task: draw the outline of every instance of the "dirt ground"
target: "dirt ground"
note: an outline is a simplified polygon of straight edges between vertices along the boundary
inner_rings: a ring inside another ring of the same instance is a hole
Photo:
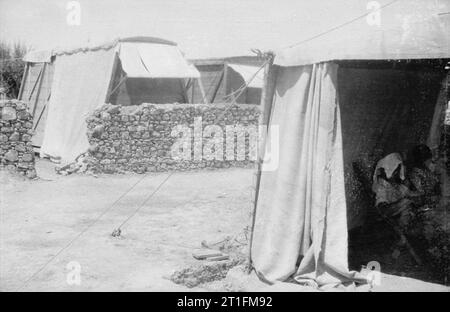
[[[174,173],[158,192],[122,227],[121,237],[112,237],[111,233],[139,207],[166,177],[167,173],[140,175],[136,174],[91,176],[76,174],[65,176],[54,174],[54,164],[40,159],[37,163],[37,169],[40,179],[31,181],[0,172],[1,193],[0,264],[0,291],[180,291],[223,290],[221,282],[190,288],[175,284],[167,278],[171,273],[199,262],[192,257],[192,252],[199,248],[202,240],[214,241],[241,233],[248,224],[252,203],[253,169],[233,169]],[[446,287],[387,274],[378,290],[449,291]],[[79,264],[81,282],[78,286],[70,280],[74,272],[74,264]],[[261,284],[253,286],[249,283],[246,290],[260,290]],[[139,181],[138,185],[124,196],[120,197]]]
[[[177,285],[164,278],[176,269],[180,269],[195,262],[191,255],[195,248],[199,248],[202,240],[216,240],[241,232],[246,225],[249,217],[253,171],[249,169],[229,169],[225,171],[212,171],[175,173],[153,197],[145,204],[141,210],[122,227],[122,234],[118,239],[111,236],[112,231],[140,206],[154,189],[167,177],[167,173],[150,174],[94,224],[95,220],[125,192],[145,175],[138,174],[93,176],[79,175],[62,176],[54,174],[54,165],[46,161],[39,161],[37,167],[40,180],[28,181],[3,175],[1,184],[2,192],[1,214],[0,291],[90,291],[125,291],[129,290],[160,291],[181,291],[189,289]],[[66,282],[68,273],[73,272],[72,261],[79,262],[81,270],[81,285],[70,285]],[[75,241],[30,280],[31,276],[40,269],[59,251],[71,241]]]

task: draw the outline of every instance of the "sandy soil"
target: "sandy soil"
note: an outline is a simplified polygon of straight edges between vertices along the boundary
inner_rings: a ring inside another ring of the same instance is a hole
[[[122,227],[122,234],[117,239],[110,234],[139,207],[167,176],[167,173],[140,175],[135,174],[94,176],[76,174],[68,176],[55,175],[53,164],[40,159],[37,164],[39,180],[30,181],[0,172],[0,214],[0,291],[177,291],[222,290],[227,280],[193,288],[177,285],[165,278],[173,272],[199,262],[192,258],[192,252],[199,248],[202,240],[213,241],[241,233],[248,223],[252,202],[253,169],[235,169],[174,173],[159,191],[143,205],[141,210]],[[443,286],[391,275],[383,275],[383,283],[375,290],[382,291],[449,291]],[[277,291],[257,281],[247,282],[248,277],[242,276],[235,284],[244,283],[239,289],[247,291],[258,290]],[[74,272],[73,261],[80,264],[81,285],[67,282]],[[140,183],[114,205],[117,200],[140,179]],[[279,288],[284,291],[301,291],[290,285]]]
[[[28,181],[3,175],[1,187],[2,196],[1,209],[0,291],[50,291],[54,290],[69,291],[124,291],[129,290],[162,291],[189,290],[164,278],[172,272],[195,262],[191,255],[193,250],[199,247],[202,240],[215,240],[241,232],[247,223],[251,206],[251,190],[253,174],[252,169],[229,169],[225,171],[212,171],[175,173],[153,197],[145,204],[141,210],[122,227],[122,235],[118,239],[111,236],[112,231],[140,206],[154,189],[167,177],[167,173],[150,174],[96,222],[94,221],[138,180],[142,179],[144,175],[104,175],[97,178],[85,175],[60,176],[53,173],[53,164],[45,161],[38,161],[38,174],[42,179],[35,181]],[[74,270],[67,265],[73,260],[81,265],[81,285],[71,285],[67,283],[68,274]],[[73,240],[71,244],[43,269],[39,271],[46,263]]]

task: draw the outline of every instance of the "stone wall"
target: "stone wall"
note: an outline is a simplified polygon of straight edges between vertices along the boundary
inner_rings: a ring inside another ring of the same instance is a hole
[[[250,130],[257,130],[259,115],[259,106],[245,104],[229,106],[231,104],[145,104],[133,106],[125,106],[105,104],[87,118],[88,131],[90,167],[92,171],[109,173],[129,171],[141,173],[148,171],[185,170],[205,168],[219,168],[251,166],[255,160],[256,141]],[[231,142],[226,134],[231,129],[241,129]],[[174,154],[174,150],[183,152]]]
[[[13,171],[17,171],[21,174],[31,178],[36,177],[34,154],[33,148],[31,144],[33,120],[31,114],[28,112],[27,105],[23,102],[15,100],[5,100],[0,102],[0,166]]]

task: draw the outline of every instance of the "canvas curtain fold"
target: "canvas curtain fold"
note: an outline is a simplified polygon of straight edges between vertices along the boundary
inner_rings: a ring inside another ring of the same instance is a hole
[[[269,282],[284,281],[290,277],[294,277],[299,281],[308,280],[321,285],[337,283],[349,280],[353,277],[348,270],[347,257],[347,224],[340,116],[336,88],[338,66],[333,63],[322,63],[297,67],[279,67],[268,129],[279,127],[279,161],[276,169],[262,165],[255,214],[251,251],[252,263],[258,275]],[[273,138],[268,135],[266,144],[275,149]]]
[[[443,80],[441,84],[441,88],[436,102],[432,121],[429,133],[427,140],[427,145],[433,150],[438,149],[441,144],[442,128],[442,118],[446,109],[447,104],[446,99],[446,86],[449,82],[447,81],[450,79],[447,75]]]

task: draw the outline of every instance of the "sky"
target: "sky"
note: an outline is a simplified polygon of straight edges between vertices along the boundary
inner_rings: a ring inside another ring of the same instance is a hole
[[[367,12],[367,0],[181,0],[78,0],[80,7],[80,25],[69,25],[67,21],[69,0],[0,0],[0,39],[8,42],[21,41],[35,49],[48,49],[77,47],[95,43],[100,43],[120,37],[129,36],[149,36],[165,38],[177,42],[188,58],[201,58],[243,55],[251,55],[250,49],[276,50],[310,37]],[[390,0],[378,0],[383,5]]]

